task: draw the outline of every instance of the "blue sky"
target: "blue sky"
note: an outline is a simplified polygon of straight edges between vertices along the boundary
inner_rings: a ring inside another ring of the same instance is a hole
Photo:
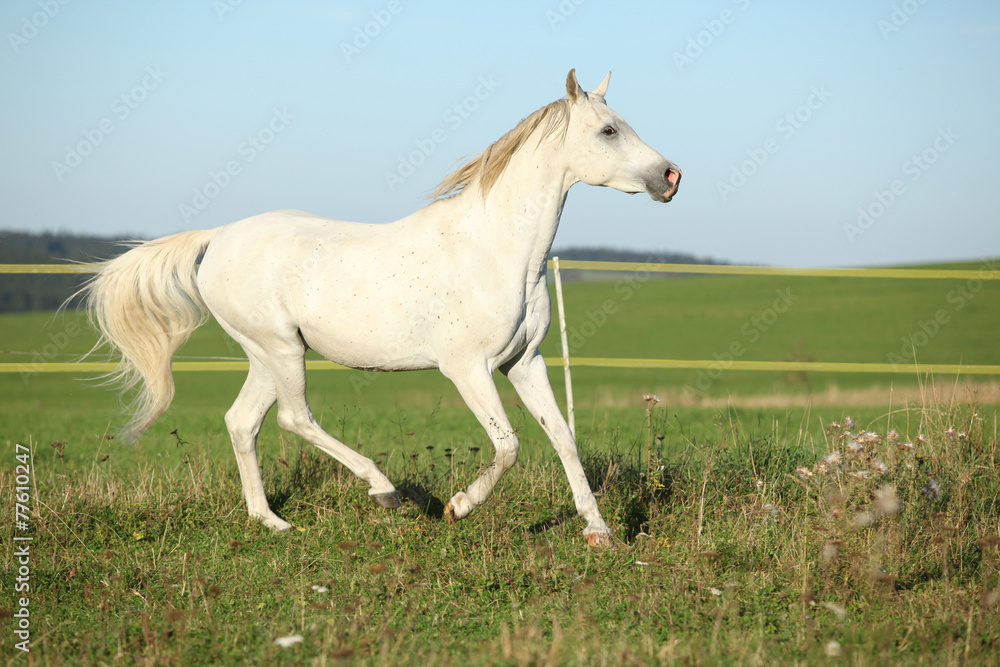
[[[0,9],[4,156],[0,178],[0,228],[150,236],[216,226],[276,208],[299,208],[332,218],[384,223],[412,212],[462,157],[480,151],[536,108],[565,95],[565,73],[574,67],[587,90],[613,70],[607,99],[647,143],[685,170],[681,190],[670,205],[580,184],[572,189],[555,245],[685,252],[737,262],[800,266],[886,265],[995,256],[1000,248],[1000,85],[1000,3],[936,0],[813,2],[730,0],[696,3],[579,1],[471,3],[397,0],[366,2],[186,0],[172,2],[9,0]]]

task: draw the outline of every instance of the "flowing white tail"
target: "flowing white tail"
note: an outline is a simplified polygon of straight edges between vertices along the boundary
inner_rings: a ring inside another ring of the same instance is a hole
[[[102,336],[95,348],[108,343],[120,352],[122,357],[118,368],[109,374],[107,384],[122,384],[121,393],[130,421],[122,428],[119,437],[125,441],[133,440],[155,422],[169,406],[174,396],[174,385],[171,368],[171,358],[195,329],[206,321],[207,310],[197,287],[197,260],[211,240],[216,230],[185,232],[140,244],[118,257],[95,266],[100,272],[81,289],[91,320]],[[126,395],[137,388],[137,393],[126,401]]]

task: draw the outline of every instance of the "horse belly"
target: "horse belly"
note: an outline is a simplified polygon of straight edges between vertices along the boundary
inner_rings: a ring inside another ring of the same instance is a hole
[[[363,274],[345,272],[322,281],[311,288],[307,286],[298,314],[299,328],[307,344],[328,359],[353,368],[391,371],[424,369],[438,367],[429,325],[428,297],[418,284],[395,281],[390,277],[372,278]]]
[[[338,312],[331,310],[328,318],[311,318],[299,326],[302,336],[308,345],[326,358],[348,367],[361,369],[387,371],[419,370],[438,367],[435,356],[418,333],[419,328],[415,326],[406,326],[406,322],[395,322],[376,317],[368,317],[344,311]]]

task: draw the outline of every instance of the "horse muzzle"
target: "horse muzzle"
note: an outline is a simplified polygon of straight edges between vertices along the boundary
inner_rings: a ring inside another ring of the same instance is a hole
[[[663,203],[670,202],[673,197],[678,191],[682,173],[680,169],[671,164],[655,179],[656,183],[649,183],[647,187],[647,191],[650,197],[656,201]]]
[[[666,169],[664,177],[668,185],[667,189],[662,194],[665,202],[669,202],[677,192],[679,188],[679,184],[682,176],[681,170],[675,166],[673,166]]]

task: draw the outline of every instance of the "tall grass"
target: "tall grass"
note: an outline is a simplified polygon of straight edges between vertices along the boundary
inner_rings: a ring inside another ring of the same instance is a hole
[[[281,437],[264,481],[273,507],[297,528],[274,535],[246,518],[236,467],[210,454],[184,428],[115,468],[100,459],[116,450],[113,440],[80,456],[68,445],[33,442],[35,464],[32,663],[41,664],[671,664],[765,664],[818,662],[837,655],[855,664],[987,664],[996,661],[1000,591],[997,424],[969,405],[926,405],[893,409],[878,426],[842,415],[802,435],[771,421],[748,424],[738,411],[721,411],[693,438],[683,415],[636,401],[628,418],[593,429],[585,466],[616,540],[613,550],[588,549],[562,471],[553,457],[525,457],[478,512],[454,526],[442,521],[443,501],[487,464],[491,453],[477,443],[415,444],[403,409],[396,419],[401,444],[373,454],[407,498],[401,510],[389,513],[369,502],[365,487],[334,462],[294,439]],[[345,412],[339,425],[365,441],[373,434]],[[0,497],[13,497],[12,465],[0,468]],[[3,647],[9,664],[24,660],[8,640]],[[11,526],[13,503],[4,503],[0,519]],[[3,571],[13,572],[13,559],[4,553]]]

